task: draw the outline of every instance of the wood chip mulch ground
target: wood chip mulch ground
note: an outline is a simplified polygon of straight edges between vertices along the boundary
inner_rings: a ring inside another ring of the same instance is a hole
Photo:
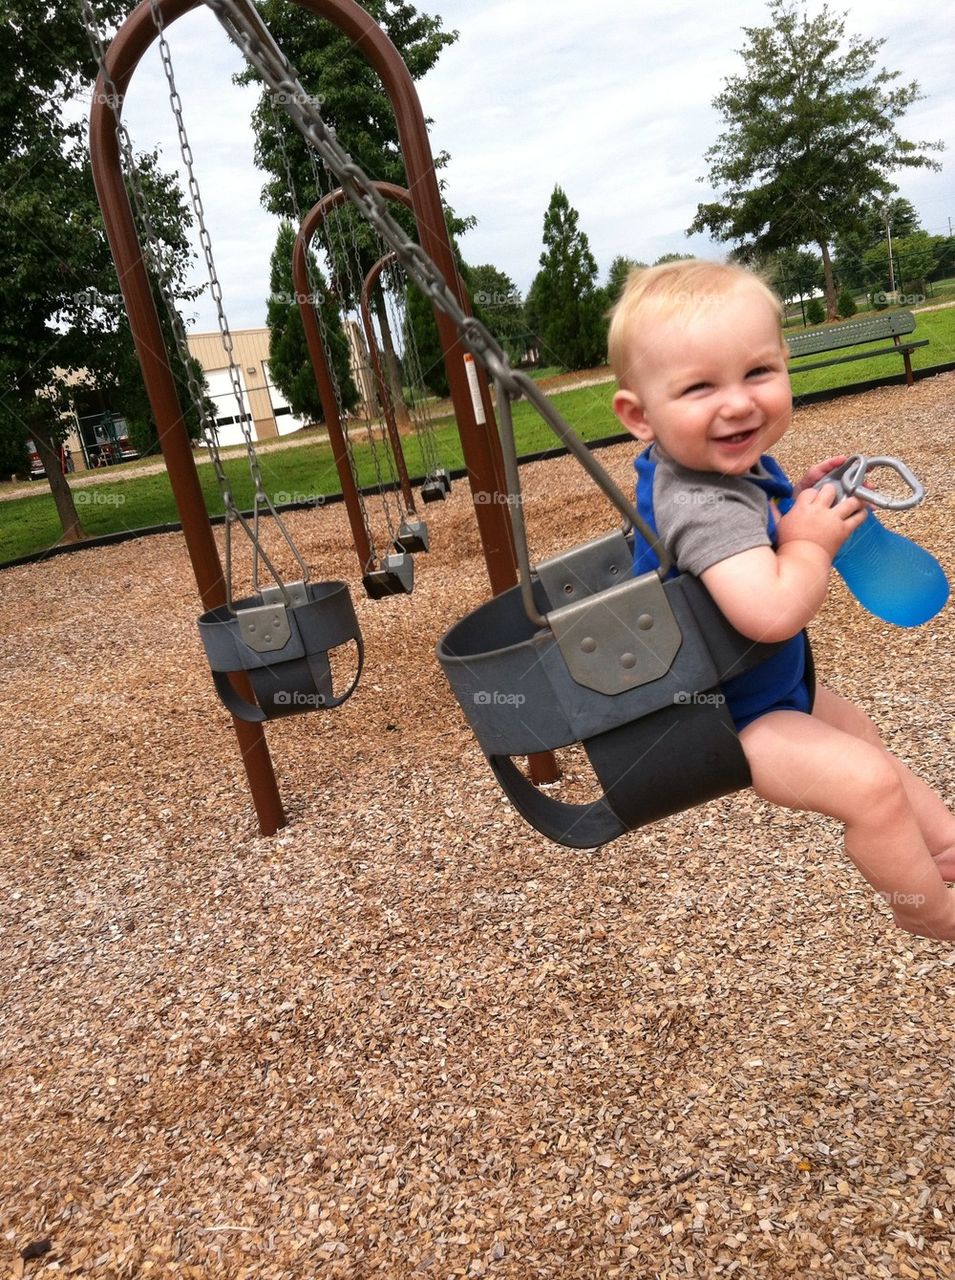
[[[348,577],[362,620],[369,662],[358,692],[343,709],[276,724],[268,733],[291,823],[271,840],[257,835],[228,719],[216,700],[196,632],[196,593],[180,536],[155,537],[0,573],[4,650],[0,772],[5,798],[0,853],[0,1274],[12,1276],[300,1278],[304,1277],[880,1277],[949,1280],[955,1270],[955,948],[904,935],[843,857],[835,823],[771,809],[744,792],[586,852],[556,848],[523,824],[500,795],[433,658],[436,638],[488,591],[467,490],[458,483],[448,503],[426,509],[433,545],[411,599],[365,600],[340,507],[293,515],[289,523],[317,577]],[[953,802],[953,608],[923,628],[903,632],[865,615],[837,579],[813,633],[822,678],[869,708],[893,748]],[[803,409],[778,455],[793,473],[834,452],[899,453],[929,485],[926,503],[889,521],[955,568],[955,374]],[[614,516],[571,459],[526,467],[526,507],[537,558],[611,527]],[[600,455],[620,483],[630,487],[632,450],[622,445]]]

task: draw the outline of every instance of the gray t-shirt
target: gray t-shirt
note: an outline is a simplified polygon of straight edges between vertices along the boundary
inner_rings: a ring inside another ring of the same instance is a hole
[[[769,500],[766,491],[744,478],[692,470],[673,461],[654,444],[650,456],[657,465],[654,473],[653,508],[658,531],[680,570],[698,576],[707,569],[731,556],[753,548],[772,545],[767,529]],[[760,463],[749,474],[755,478],[770,479],[769,471]]]

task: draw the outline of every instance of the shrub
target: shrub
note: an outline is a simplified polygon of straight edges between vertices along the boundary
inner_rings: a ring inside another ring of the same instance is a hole
[[[806,313],[807,323],[811,325],[815,325],[823,323],[826,318],[826,311],[824,303],[820,298],[815,297],[808,300],[806,307]]]
[[[839,294],[837,302],[837,310],[840,317],[846,319],[856,314],[857,308],[853,292],[850,288],[844,288]]]

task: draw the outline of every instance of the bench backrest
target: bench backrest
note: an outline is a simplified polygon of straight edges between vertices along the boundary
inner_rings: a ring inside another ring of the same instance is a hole
[[[809,333],[797,335],[787,340],[791,356],[795,358],[852,346],[862,343],[909,334],[915,330],[915,318],[912,312],[901,311],[872,318],[853,320]]]

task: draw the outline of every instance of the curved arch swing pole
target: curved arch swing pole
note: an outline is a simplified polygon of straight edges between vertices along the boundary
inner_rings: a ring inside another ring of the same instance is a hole
[[[397,260],[397,255],[391,252],[380,258],[370,269],[363,282],[360,301],[360,312],[382,410],[397,469],[403,499],[407,512],[416,513],[414,497],[401,439],[398,429],[394,403],[385,375],[380,350],[371,316],[370,297],[379,280],[384,268]]]
[[[354,0],[290,0],[333,24],[351,40],[378,74],[395,114],[401,151],[405,165],[410,203],[416,217],[420,247],[433,261],[468,315],[471,307],[459,279],[445,220],[423,111],[412,76],[388,36]],[[438,310],[436,319],[474,504],[475,514],[492,592],[498,594],[517,583],[517,560],[513,532],[507,510],[504,463],[487,378],[479,366],[477,394],[473,398],[465,360],[465,349],[453,320]],[[388,196],[400,200],[399,187]]]
[[[90,117],[90,149],[94,182],[137,353],[200,598],[207,611],[226,604],[225,577],[208,516],[168,356],[123,175],[114,112],[102,73],[97,80]],[[269,836],[285,825],[286,819],[263,728],[232,717],[261,833]],[[148,0],[144,0],[123,23],[106,52],[107,77],[117,89],[119,111],[135,68],[158,36]],[[164,21],[168,24],[196,6],[202,0],[158,0]],[[255,700],[246,674],[236,672],[229,677],[239,695],[248,701]]]

